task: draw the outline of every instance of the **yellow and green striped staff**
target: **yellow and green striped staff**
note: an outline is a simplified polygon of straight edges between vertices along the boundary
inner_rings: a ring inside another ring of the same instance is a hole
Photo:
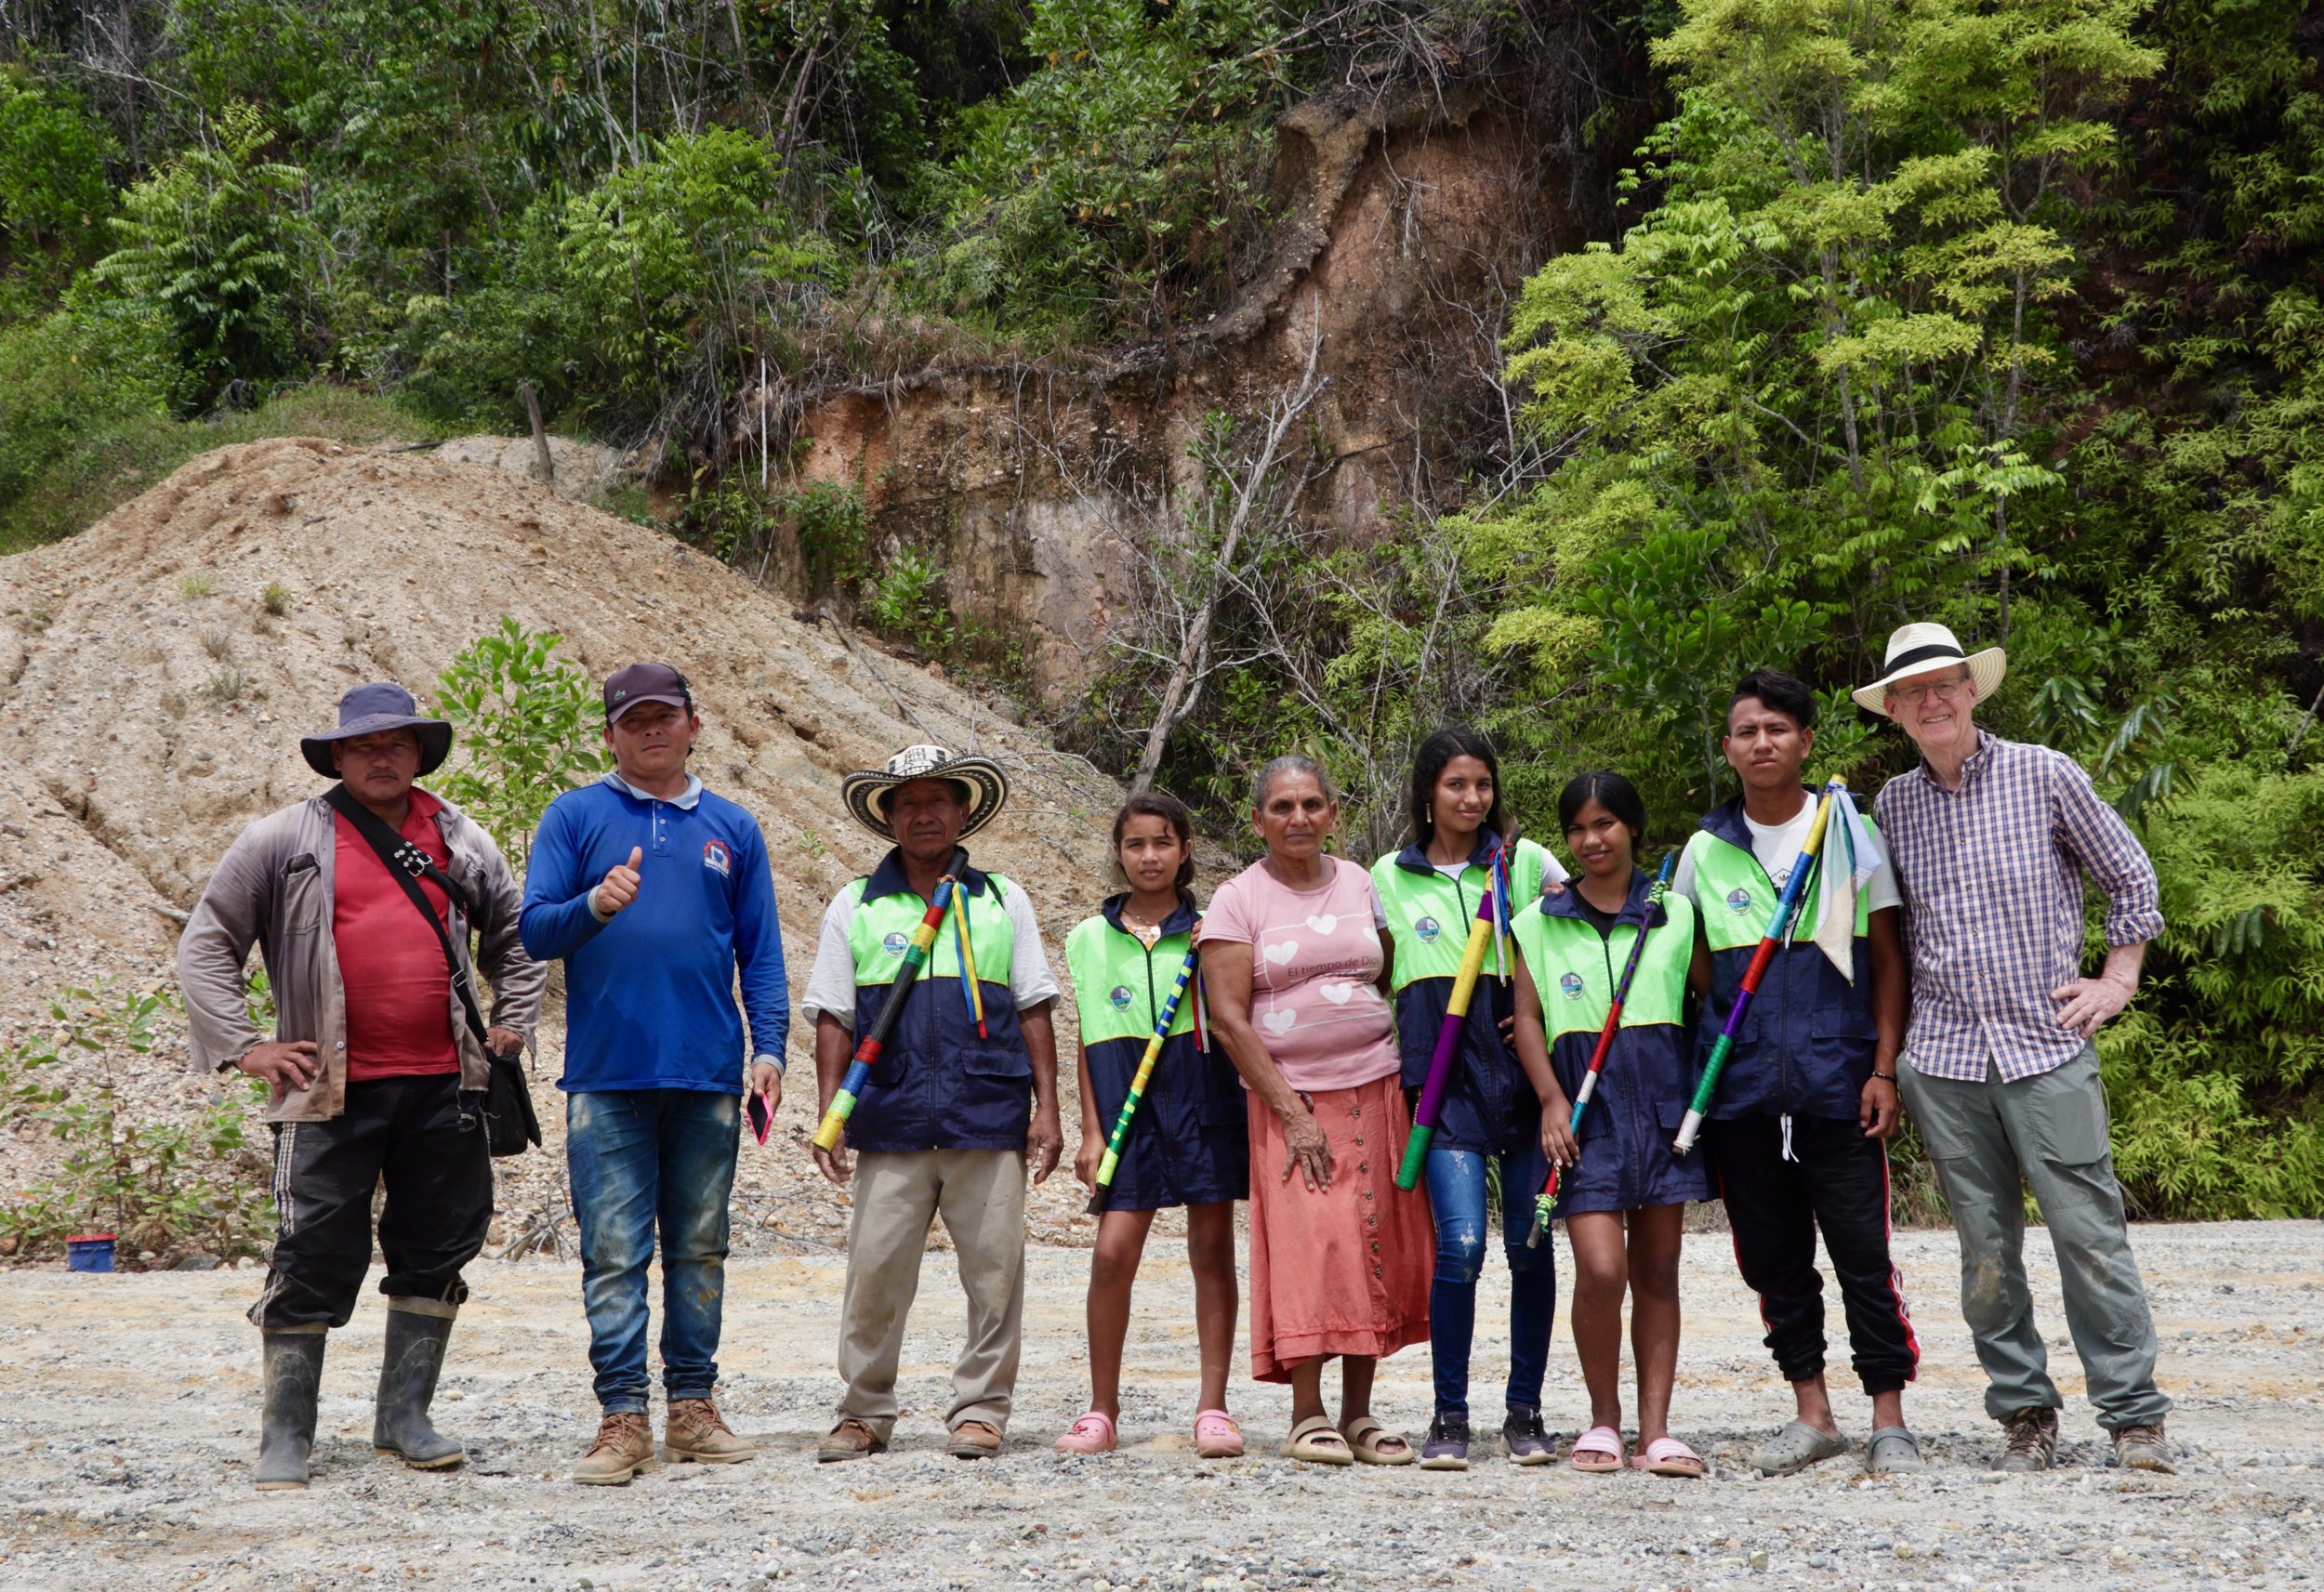
[[[939,880],[930,906],[908,943],[903,964],[869,1032],[861,1036],[840,1085],[826,1109],[812,1142],[825,1152],[837,1149],[848,1121],[902,1009],[906,996],[927,964],[944,914],[955,892],[957,875],[967,866],[966,853],[956,849],[950,871]]]
[[[1109,1204],[1112,1184],[1135,1112],[1140,1103],[1173,1023],[1181,1001],[1195,973],[1199,952],[1191,946],[1182,963],[1172,987],[1161,1007],[1155,1024],[1132,1079],[1097,1170],[1093,1192],[1086,1208],[1087,1214],[1102,1214]]]

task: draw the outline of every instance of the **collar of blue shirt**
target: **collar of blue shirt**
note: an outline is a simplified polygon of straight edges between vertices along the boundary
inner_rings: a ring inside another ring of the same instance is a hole
[[[659,797],[633,786],[620,776],[617,771],[608,770],[602,777],[602,782],[640,801],[664,801],[683,810],[691,810],[697,805],[704,788],[698,777],[689,774],[684,791],[675,797]]]

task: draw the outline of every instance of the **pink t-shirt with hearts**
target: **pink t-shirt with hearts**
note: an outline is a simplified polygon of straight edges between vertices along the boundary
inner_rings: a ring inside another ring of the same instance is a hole
[[[1260,862],[1218,888],[1204,917],[1203,940],[1252,945],[1254,979],[1251,1020],[1269,1053],[1292,1088],[1312,1091],[1353,1088],[1395,1072],[1399,1067],[1392,1009],[1376,987],[1384,964],[1380,934],[1385,917],[1367,871],[1342,859],[1327,858],[1333,874],[1325,888],[1302,892],[1285,887]]]

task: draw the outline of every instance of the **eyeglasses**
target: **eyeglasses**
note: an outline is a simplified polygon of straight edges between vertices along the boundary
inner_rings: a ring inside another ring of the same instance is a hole
[[[1965,671],[1951,678],[1911,685],[1889,687],[1886,693],[1889,698],[1908,706],[1917,706],[1932,695],[1948,701],[1957,700],[1970,682],[1972,677]]]

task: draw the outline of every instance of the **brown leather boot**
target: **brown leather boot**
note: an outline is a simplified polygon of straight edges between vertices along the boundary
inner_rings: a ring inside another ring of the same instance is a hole
[[[580,1484],[624,1485],[639,1471],[652,1467],[654,1445],[649,1417],[640,1413],[607,1413],[602,1416],[593,1446],[573,1469],[572,1480]]]
[[[669,1461],[729,1464],[749,1460],[757,1455],[755,1444],[733,1433],[717,1411],[711,1399],[672,1400],[667,1414],[661,1457]]]

